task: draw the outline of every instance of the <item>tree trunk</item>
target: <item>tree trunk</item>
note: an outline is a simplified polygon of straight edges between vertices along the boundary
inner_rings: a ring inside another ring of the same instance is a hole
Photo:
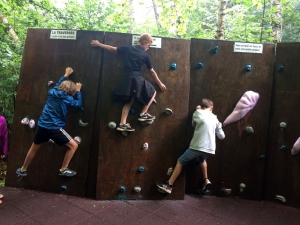
[[[215,39],[219,40],[223,39],[224,33],[224,24],[226,12],[226,8],[227,4],[226,0],[219,0],[218,13],[217,28],[216,32]]]
[[[156,2],[157,1],[153,0],[152,1],[154,12],[155,17],[158,30],[159,31],[160,31],[161,25],[159,21],[159,14],[157,8]]]
[[[272,28],[271,36],[273,37],[273,41],[275,44],[279,42],[281,42],[282,34],[282,5],[280,0],[272,0],[272,8],[276,8],[276,10],[271,16],[272,20],[271,24]]]
[[[18,37],[15,32],[12,28],[10,24],[9,24],[7,19],[2,13],[1,11],[0,14],[0,20],[2,23],[2,24],[6,25],[6,31],[7,33],[12,39],[15,43],[19,43],[20,42]]]

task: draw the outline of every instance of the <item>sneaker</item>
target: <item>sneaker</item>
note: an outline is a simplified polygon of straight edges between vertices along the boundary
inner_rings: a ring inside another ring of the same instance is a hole
[[[136,130],[132,128],[129,123],[125,123],[127,124],[119,124],[117,128],[118,131],[134,131]]]
[[[27,174],[26,170],[21,170],[23,169],[19,168],[16,170],[16,174],[20,175],[18,176],[23,176],[23,177],[27,176]]]
[[[200,192],[204,194],[208,193],[210,190],[211,185],[212,187],[212,183],[210,182],[206,183],[208,184],[203,185],[202,189],[199,189],[198,192]],[[205,180],[204,178],[204,180],[203,183]]]
[[[138,120],[141,121],[154,120],[155,118],[155,116],[153,116],[147,113],[145,113],[141,116],[142,115],[139,115]]]
[[[164,182],[162,183],[156,183],[156,184],[159,188],[163,190],[169,194],[171,194],[172,190],[172,185],[169,185],[168,182]]]
[[[71,177],[76,175],[77,173],[76,172],[71,170],[67,168],[63,170],[60,169],[59,171],[59,175],[62,176]]]

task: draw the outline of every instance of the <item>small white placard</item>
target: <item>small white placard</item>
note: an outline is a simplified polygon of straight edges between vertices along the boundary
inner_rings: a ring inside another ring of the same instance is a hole
[[[252,53],[263,53],[263,44],[246,43],[239,42],[235,42],[234,45],[234,52]]]
[[[150,47],[153,48],[161,48],[161,38],[156,37],[152,37],[153,41],[153,42]],[[140,37],[140,35],[133,35],[132,41],[132,45],[137,45],[138,41]]]
[[[50,37],[50,39],[63,39],[72,40],[76,40],[77,31],[75,30],[51,30]]]

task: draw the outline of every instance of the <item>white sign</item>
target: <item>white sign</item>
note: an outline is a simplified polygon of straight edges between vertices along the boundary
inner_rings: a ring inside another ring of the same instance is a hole
[[[156,37],[152,37],[153,41],[153,42],[150,47],[153,48],[161,48],[161,38]],[[132,45],[137,45],[138,41],[140,37],[140,35],[133,35],[132,41]]]
[[[61,39],[76,40],[77,31],[75,30],[51,30],[50,37],[50,39]]]
[[[239,42],[235,42],[234,45],[234,52],[252,53],[263,53],[263,44],[246,43]]]

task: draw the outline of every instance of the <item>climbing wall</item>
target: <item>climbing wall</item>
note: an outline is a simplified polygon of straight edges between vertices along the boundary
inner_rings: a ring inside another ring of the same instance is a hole
[[[13,123],[7,174],[6,181],[6,186],[39,190],[59,193],[61,192],[71,195],[82,196],[86,196],[86,184],[88,179],[89,169],[90,151],[93,140],[93,134],[98,132],[99,128],[94,130],[96,106],[98,95],[99,80],[101,56],[88,45],[92,39],[103,39],[103,32],[83,31],[77,31],[77,35],[75,40],[59,39],[50,39],[50,34],[55,31],[47,29],[29,29],[27,35],[20,76],[17,92],[16,104]],[[67,148],[57,146],[49,142],[43,145],[28,169],[28,176],[23,178],[17,176],[15,172],[17,168],[21,167],[33,140],[36,127],[31,129],[28,125],[20,124],[23,118],[33,119],[37,123],[43,107],[46,101],[48,92],[65,72],[65,68],[69,66],[74,69],[74,73],[69,77],[73,82],[82,82],[83,110],[70,109],[67,118],[67,124],[65,129],[72,137],[79,136],[82,141],[69,166],[78,173],[75,177],[69,178],[60,177],[58,174]],[[48,85],[48,81],[52,81],[55,83]],[[78,125],[80,119],[84,124]],[[61,35],[60,38],[66,38]]]
[[[110,129],[108,125],[110,122],[119,123],[123,104],[117,103],[113,103],[111,99],[111,92],[115,88],[121,77],[124,63],[124,56],[120,55],[116,56],[104,51],[103,60],[103,66],[101,86],[100,110],[98,115],[100,118],[100,128],[96,194],[96,199],[183,199],[184,195],[185,177],[183,172],[177,181],[172,195],[163,194],[158,192],[155,183],[167,180],[170,175],[167,175],[168,169],[175,166],[177,158],[183,151],[186,146],[185,138],[187,130],[187,116],[188,92],[190,83],[189,72],[189,49],[190,41],[184,40],[162,38],[161,44],[161,48],[150,48],[148,51],[154,68],[162,82],[166,85],[167,90],[162,93],[145,67],[143,76],[152,83],[157,91],[156,102],[150,106],[149,113],[156,116],[154,123],[150,125],[142,125],[137,119],[141,109],[141,105],[137,103],[133,104],[127,121],[136,130],[125,136],[115,129]],[[117,46],[131,45],[132,41],[132,35],[128,34],[105,33],[105,43],[110,45]],[[166,108],[170,108],[173,112],[170,116],[164,112]],[[148,149],[143,148],[144,143],[148,143]]]
[[[228,125],[223,128],[226,136],[224,140],[217,140],[216,155],[210,155],[207,160],[208,164],[208,176],[213,184],[211,191],[211,195],[220,195],[224,194],[221,188],[231,189],[231,194],[237,196],[250,199],[262,199],[264,171],[268,129],[269,112],[271,97],[274,51],[274,45],[267,44],[263,45],[263,54],[251,53],[241,53],[233,51],[234,42],[224,41],[191,39],[191,59],[190,57],[191,68],[189,108],[189,124],[196,106],[199,105],[201,99],[205,97],[211,99],[214,103],[214,108],[213,113],[218,116],[219,121],[223,123],[225,119],[229,116],[244,93],[248,91],[253,91],[259,93],[260,97],[255,107],[249,112],[242,119]],[[199,163],[195,160],[187,166],[187,185],[186,189],[188,193],[195,193],[202,184],[202,175],[200,170]],[[191,140],[193,132],[193,127],[189,125],[188,139]],[[252,127],[255,133],[246,133],[246,127]],[[240,190],[240,183],[244,183],[246,187]]]
[[[275,61],[273,95],[270,113],[270,121],[269,142],[267,150],[266,167],[266,174],[264,184],[265,187],[264,192],[265,198],[272,201],[283,202],[288,205],[293,206],[300,207],[300,182],[300,155],[291,155],[291,149],[300,136],[300,120],[299,116],[300,112],[299,104],[300,98],[300,82],[299,73],[300,67],[299,63],[300,51],[300,43],[278,43],[276,51],[276,57]]]

